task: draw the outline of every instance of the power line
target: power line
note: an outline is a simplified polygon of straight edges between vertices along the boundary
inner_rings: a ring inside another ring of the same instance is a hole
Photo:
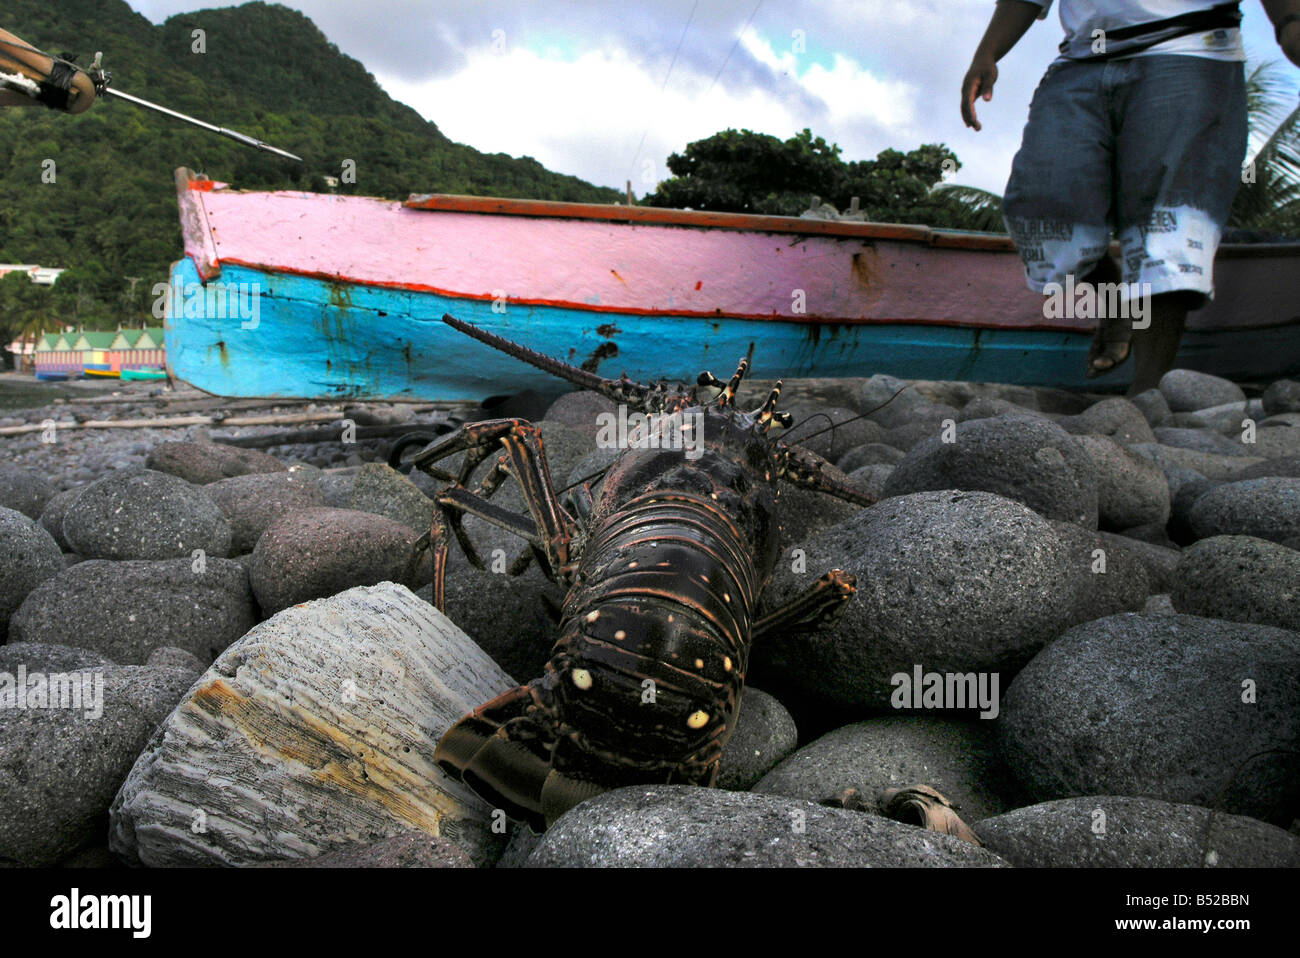
[[[660,90],[661,98],[673,71],[686,35],[692,22],[698,7],[699,0],[695,0],[675,50],[668,70]],[[643,133],[629,168],[630,171],[634,169],[636,162],[639,157],[650,128],[648,124]]]
[[[748,29],[762,4],[763,0],[758,0],[748,19],[742,29],[738,34],[735,41],[714,78],[709,88],[706,92],[706,96],[709,94],[717,83],[729,62],[739,45],[743,36]]]

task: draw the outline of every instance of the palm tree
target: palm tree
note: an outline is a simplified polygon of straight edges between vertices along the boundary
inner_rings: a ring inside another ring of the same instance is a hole
[[[1243,168],[1243,182],[1237,193],[1228,224],[1230,228],[1248,229],[1300,237],[1300,105],[1286,111],[1293,89],[1275,62],[1256,65],[1247,80],[1247,106],[1250,135],[1247,161]],[[1272,132],[1265,137],[1262,131],[1271,128]]]
[[[1246,82],[1248,137],[1247,161],[1243,168],[1243,182],[1237,193],[1227,226],[1232,229],[1300,238],[1300,105],[1291,109],[1292,83],[1274,61],[1257,64],[1249,73]],[[932,190],[952,201],[964,228],[992,232],[1005,232],[1001,207],[1002,198],[998,194],[972,186],[938,184]]]

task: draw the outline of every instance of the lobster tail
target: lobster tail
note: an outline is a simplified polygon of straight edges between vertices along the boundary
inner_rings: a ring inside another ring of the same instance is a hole
[[[626,404],[644,412],[651,411],[645,400],[655,391],[652,387],[630,380],[625,376],[617,380],[606,378],[540,353],[445,314],[442,320],[449,326],[479,341],[544,371],[586,389],[595,391],[616,402]]]
[[[511,738],[505,725],[525,722],[529,707],[535,703],[534,690],[529,686],[517,686],[481,707],[455,724],[444,734],[435,750],[434,760],[443,771],[466,784],[488,803],[504,811],[509,818],[526,822],[534,832],[541,833],[563,813],[577,804],[606,790],[603,786],[566,775],[552,768],[551,743],[539,736]]]

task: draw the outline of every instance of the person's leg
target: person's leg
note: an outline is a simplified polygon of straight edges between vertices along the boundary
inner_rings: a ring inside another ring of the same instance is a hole
[[[1113,316],[1107,308],[1108,296],[1098,295],[1097,299],[1098,315],[1096,328],[1089,356],[1088,378],[1093,378],[1108,372],[1124,362],[1130,354],[1130,345],[1134,331],[1127,310],[1117,310]],[[1094,269],[1084,277],[1079,285],[1088,284],[1097,289],[1103,289],[1122,280],[1119,266],[1108,254],[1099,261]]]
[[[1133,330],[1134,382],[1129,395],[1155,387],[1162,375],[1174,366],[1188,312],[1205,304],[1213,293],[1213,259],[1240,180],[1246,142],[1244,79],[1241,64],[1188,56],[1166,55],[1133,58],[1122,68],[1130,75],[1116,104],[1119,117],[1116,170],[1117,226],[1123,251],[1123,279],[1150,300],[1149,326]]]
[[[1113,219],[1113,132],[1110,127],[1100,64],[1054,63],[1049,67],[1034,94],[1022,140],[1003,199],[1003,210],[1007,229],[1023,261],[1027,286],[1040,294],[1087,282],[1118,281],[1120,275],[1108,255]],[[1098,333],[1090,358],[1101,372],[1122,360],[1127,353],[1127,331],[1112,339]],[[1081,332],[1088,331],[1087,319],[1077,323]]]
[[[1200,294],[1176,291],[1153,296],[1150,303],[1150,327],[1132,332],[1132,346],[1134,362],[1134,380],[1127,393],[1129,397],[1157,387],[1162,376],[1174,366],[1188,313],[1203,304],[1206,298]]]

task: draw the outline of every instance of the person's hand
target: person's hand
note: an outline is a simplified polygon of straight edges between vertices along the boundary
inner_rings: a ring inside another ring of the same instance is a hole
[[[996,62],[990,57],[976,57],[964,78],[962,88],[961,113],[966,126],[972,127],[979,132],[982,128],[976,114],[975,100],[981,97],[986,101],[991,101],[998,72]]]

